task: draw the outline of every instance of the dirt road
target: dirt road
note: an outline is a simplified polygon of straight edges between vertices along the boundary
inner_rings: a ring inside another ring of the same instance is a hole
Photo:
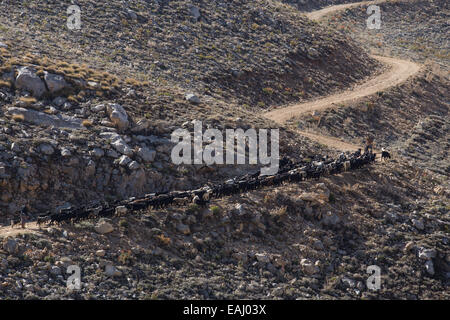
[[[295,104],[280,108],[275,109],[265,114],[266,117],[280,124],[284,124],[288,120],[301,115],[330,108],[358,99],[371,95],[402,83],[419,72],[421,66],[413,62],[405,60],[389,57],[371,56],[389,67],[386,72],[367,81],[343,92],[320,98],[307,102]],[[333,137],[325,136],[313,132],[297,131],[301,134],[315,141],[332,148],[345,151],[350,150],[355,150],[360,146],[345,142]],[[385,1],[366,1],[362,2],[332,6],[306,14],[311,20],[318,20],[327,15],[347,8],[369,4],[374,4],[383,2]]]

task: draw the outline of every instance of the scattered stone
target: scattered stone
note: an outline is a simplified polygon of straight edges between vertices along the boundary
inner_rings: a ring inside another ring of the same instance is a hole
[[[117,104],[109,104],[107,108],[107,111],[111,121],[117,128],[121,130],[125,130],[128,128],[129,124],[128,116],[125,110],[121,105]]]
[[[56,75],[51,73],[45,72],[44,76],[44,80],[46,84],[49,91],[53,94],[59,91],[68,87],[68,85],[63,76],[59,75]]]
[[[100,257],[104,257],[106,255],[106,251],[102,249],[98,250],[97,250],[95,254],[96,254],[96,256]]]
[[[124,206],[118,206],[117,208],[116,206],[115,213],[117,215],[123,215],[127,213],[128,211],[128,209]]]
[[[177,227],[177,231],[181,233],[186,235],[190,234],[190,230],[189,226],[182,223],[178,223],[176,229]]]
[[[126,166],[132,161],[128,156],[124,155],[122,155],[119,159],[118,163],[119,163],[120,166]]]
[[[41,144],[39,147],[40,152],[46,155],[52,155],[54,153],[54,149],[50,144],[44,143],[45,144]]]
[[[264,263],[269,263],[270,261],[270,257],[265,253],[257,253],[256,252],[255,257],[259,262]]]
[[[104,104],[98,104],[100,105],[93,106],[91,107],[91,111],[97,113],[104,111],[105,111],[106,107]]]
[[[116,150],[117,151],[124,155],[126,155],[128,156],[133,154],[133,151],[128,145],[122,138],[118,138],[118,139],[111,143],[111,144]]]
[[[422,220],[412,219],[412,223],[414,226],[415,227],[419,230],[423,230],[424,228],[424,224]]]
[[[138,149],[137,154],[145,163],[149,163],[154,161],[156,156],[156,152],[155,150],[151,150],[145,147]]]
[[[187,94],[186,93],[185,99],[190,102],[194,104],[199,104],[200,102],[200,101],[199,97],[191,93]]]
[[[11,238],[7,238],[3,243],[3,249],[9,253],[12,254],[16,253],[18,250],[18,245],[16,240]]]
[[[65,102],[66,104],[67,99],[63,97],[57,97],[52,100],[52,104],[56,106],[56,107],[60,107],[64,105]]]
[[[428,274],[430,274],[432,276],[435,274],[434,265],[432,260],[427,260],[425,264],[425,268]]]
[[[300,264],[304,273],[305,273],[308,275],[312,275],[316,274],[321,270],[314,264],[313,264],[311,260],[307,259],[302,259],[300,262]]]
[[[88,153],[93,157],[98,159],[103,157],[105,153],[104,153],[103,149],[99,148],[95,148]]]
[[[411,241],[409,242],[405,245],[404,251],[407,252],[411,251],[415,246],[414,242]]]
[[[434,258],[435,258],[437,253],[435,249],[429,249],[421,248],[419,251],[419,258],[425,260],[430,260]]]
[[[354,288],[356,284],[357,283],[353,280],[349,278],[345,277],[343,278],[341,279],[343,280],[341,280],[344,285],[349,288]]]
[[[105,274],[110,277],[117,277],[122,275],[121,271],[119,270],[114,266],[110,264],[107,264],[105,267]]]
[[[105,221],[100,221],[95,227],[95,231],[100,234],[106,234],[111,232],[114,231],[114,227],[109,223]]]
[[[199,8],[195,6],[191,6],[190,8],[189,6],[189,10],[191,14],[197,22],[201,18],[201,14]]]
[[[131,161],[133,162],[129,163],[128,168],[131,170],[138,170],[140,168],[140,164],[136,161]]]

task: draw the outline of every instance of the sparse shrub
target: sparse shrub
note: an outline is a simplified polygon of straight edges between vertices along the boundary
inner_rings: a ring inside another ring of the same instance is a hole
[[[11,87],[11,83],[8,81],[0,80],[0,87],[6,87],[10,88]]]
[[[37,102],[37,99],[33,97],[20,97],[19,100],[20,101],[24,103],[28,106],[29,106]]]
[[[23,114],[14,114],[12,117],[13,120],[17,122],[21,122],[25,120],[25,118]]]
[[[89,128],[93,126],[93,122],[91,120],[87,119],[86,119],[82,121],[82,126],[87,127],[85,128]]]
[[[210,209],[214,216],[215,215],[219,215],[221,212],[221,208],[218,206],[211,206]]]
[[[269,87],[264,88],[262,89],[264,93],[268,95],[272,95],[274,93],[274,89]]]
[[[329,198],[330,199],[328,199],[330,203],[334,203],[336,200],[336,198],[334,194],[330,193]]]
[[[121,252],[118,258],[118,262],[124,265],[130,264],[132,262],[133,258],[131,250],[126,250]]]
[[[199,206],[196,204],[190,204],[187,210],[186,209],[186,213],[191,214],[196,214],[200,212],[200,206]]]
[[[273,216],[277,217],[281,217],[285,215],[286,215],[287,211],[287,206],[284,206],[280,207],[276,209],[271,211],[270,214]]]
[[[119,227],[124,228],[128,228],[129,225],[127,220],[125,219],[121,219],[119,222]]]
[[[155,237],[161,242],[159,243],[161,243],[167,246],[169,246],[172,242],[171,238],[164,236],[164,234],[161,234]]]

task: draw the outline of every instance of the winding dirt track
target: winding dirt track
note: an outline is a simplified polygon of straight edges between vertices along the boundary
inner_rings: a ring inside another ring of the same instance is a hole
[[[352,88],[343,92],[317,99],[308,102],[290,105],[286,107],[275,109],[269,112],[265,113],[266,117],[280,124],[284,124],[288,120],[303,114],[326,109],[331,108],[335,105],[348,102],[368,96],[391,87],[402,83],[419,72],[421,66],[413,62],[405,60],[390,57],[372,56],[375,59],[388,66],[388,70],[382,74]],[[354,150],[360,147],[351,143],[342,141],[334,137],[326,136],[316,133],[297,130],[299,133],[315,141],[332,148],[345,151]],[[362,2],[332,6],[306,14],[311,20],[318,20],[325,16],[334,12],[361,5],[381,3],[385,1],[366,1]]]

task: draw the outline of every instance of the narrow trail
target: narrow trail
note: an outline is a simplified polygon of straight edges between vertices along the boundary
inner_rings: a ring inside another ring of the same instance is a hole
[[[282,108],[278,108],[266,113],[265,117],[283,125],[286,121],[304,114],[331,108],[335,107],[340,104],[346,103],[371,95],[402,83],[419,72],[421,66],[413,62],[396,58],[377,56],[371,56],[375,59],[388,66],[388,70],[382,74],[343,92],[306,102],[290,105]],[[318,133],[308,132],[298,130],[298,132],[314,141],[318,142],[332,148],[347,151],[355,150],[362,146],[342,141],[334,137],[325,136]],[[385,1],[364,1],[362,2],[332,6],[306,14],[311,20],[319,20],[323,17],[334,12],[357,6],[380,3]]]

